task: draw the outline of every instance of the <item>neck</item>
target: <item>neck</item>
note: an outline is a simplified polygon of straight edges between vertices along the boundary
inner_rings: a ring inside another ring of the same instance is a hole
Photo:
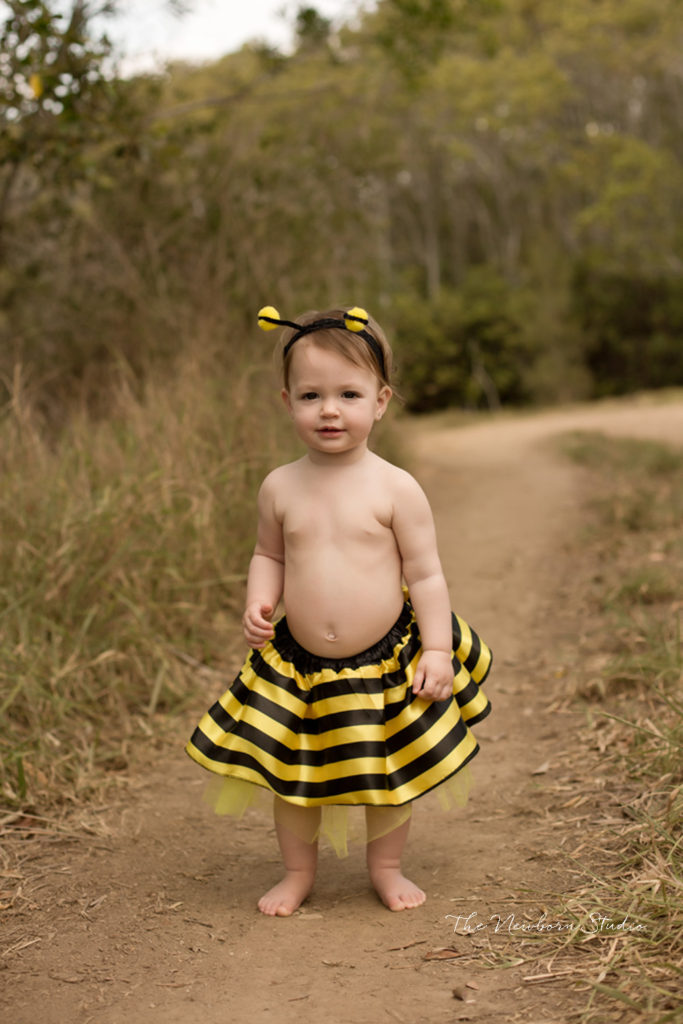
[[[332,468],[345,466],[354,464],[362,460],[368,453],[367,443],[364,443],[351,450],[339,453],[329,453],[323,452],[313,449],[308,449],[307,456],[308,460],[315,466],[328,467]]]

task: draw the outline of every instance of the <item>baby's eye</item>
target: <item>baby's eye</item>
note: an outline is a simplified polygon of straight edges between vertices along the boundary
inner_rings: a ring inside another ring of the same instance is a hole
[[[358,391],[348,390],[342,393],[342,397],[346,399],[354,399],[360,397]]]
[[[314,392],[311,391],[304,393],[300,396],[301,400],[308,401],[315,400],[319,396]]]

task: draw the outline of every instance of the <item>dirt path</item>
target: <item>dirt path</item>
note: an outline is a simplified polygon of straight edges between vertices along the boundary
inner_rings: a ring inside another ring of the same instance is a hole
[[[510,924],[534,921],[572,881],[559,851],[576,847],[586,822],[565,806],[578,716],[563,698],[565,659],[581,620],[571,549],[580,526],[585,478],[545,442],[554,434],[581,428],[682,441],[683,402],[619,403],[493,421],[455,430],[427,421],[411,431],[421,479],[432,500],[454,607],[480,631],[495,650],[495,667],[487,687],[495,712],[476,729],[482,751],[473,764],[474,787],[468,806],[451,818],[417,806],[406,868],[429,893],[425,907],[395,915],[383,909],[367,886],[361,851],[339,863],[330,851],[323,852],[316,890],[301,912],[289,919],[266,919],[255,911],[256,898],[278,877],[278,861],[271,824],[255,814],[236,826],[212,817],[199,801],[206,777],[182,753],[185,726],[179,730],[177,749],[162,747],[154,774],[144,774],[117,805],[86,814],[94,833],[86,837],[73,820],[74,833],[38,846],[26,892],[25,911],[3,923],[0,956],[0,1013],[15,1024],[185,1024],[199,1018],[206,1024],[255,1022],[357,1024],[525,1021],[544,1024],[563,1022],[578,998],[565,981],[539,985],[526,980],[540,970],[523,964],[499,971],[488,970],[492,949],[523,959],[528,940]],[[450,946],[460,955],[454,959],[427,959],[427,953]]]

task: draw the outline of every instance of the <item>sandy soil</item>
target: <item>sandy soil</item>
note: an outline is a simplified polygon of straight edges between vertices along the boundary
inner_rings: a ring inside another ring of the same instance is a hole
[[[540,978],[549,969],[527,953],[532,940],[519,926],[533,930],[556,896],[572,887],[571,863],[561,854],[578,849],[590,819],[572,806],[572,767],[582,755],[578,740],[581,715],[568,698],[573,653],[585,613],[575,554],[585,501],[586,477],[547,442],[565,430],[586,429],[678,441],[683,440],[683,402],[650,403],[646,399],[501,419],[455,429],[436,419],[409,428],[420,477],[432,501],[454,606],[494,647],[495,665],[487,685],[494,713],[476,729],[482,750],[473,763],[474,787],[467,807],[450,817],[417,805],[405,869],[429,894],[422,909],[393,914],[383,908],[367,884],[361,848],[341,862],[328,850],[323,851],[316,889],[301,911],[289,919],[266,919],[255,910],[256,898],[279,877],[278,859],[271,823],[256,812],[237,825],[213,817],[199,800],[207,777],[181,752],[189,722],[178,725],[177,747],[162,746],[154,770],[147,767],[118,803],[86,812],[91,834],[83,832],[78,814],[63,834],[36,844],[20,911],[4,920],[0,942],[0,1012],[13,1023],[184,1024],[199,1017],[205,1024],[316,1021],[348,1024],[528,1021],[537,1024],[562,1023],[582,1000],[572,986],[576,976]],[[504,953],[512,966],[490,970],[496,953]]]

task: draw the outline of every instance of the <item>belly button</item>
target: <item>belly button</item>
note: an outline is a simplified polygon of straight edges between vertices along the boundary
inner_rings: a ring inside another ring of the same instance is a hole
[[[331,632],[327,632],[326,637],[327,641],[336,641],[337,637],[336,633]]]

